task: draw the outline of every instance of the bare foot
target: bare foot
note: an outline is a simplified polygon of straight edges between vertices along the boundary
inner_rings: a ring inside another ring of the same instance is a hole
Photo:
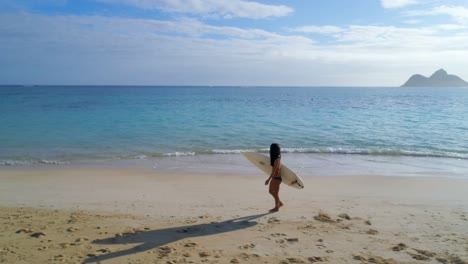
[[[277,207],[274,208],[269,210],[269,212],[276,212],[280,209]]]
[[[282,207],[284,204],[281,202],[280,201],[278,208]]]

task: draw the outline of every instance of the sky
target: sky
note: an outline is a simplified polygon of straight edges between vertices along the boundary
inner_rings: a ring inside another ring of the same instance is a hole
[[[413,74],[429,75],[441,68],[468,81],[468,0],[269,0],[9,0],[0,0],[0,84],[48,85],[193,85],[240,86],[400,86]]]

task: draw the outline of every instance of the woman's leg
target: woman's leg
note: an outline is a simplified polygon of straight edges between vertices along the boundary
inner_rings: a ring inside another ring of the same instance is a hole
[[[277,191],[276,195],[278,199],[278,203],[277,206],[278,208],[282,206],[283,206],[283,204],[279,197],[279,193],[281,182],[278,184]]]
[[[270,182],[269,189],[269,193],[274,197],[275,203],[275,207],[269,211],[278,211],[279,208],[282,204],[280,200],[278,195],[279,191],[279,186],[281,182],[277,180],[273,179]]]

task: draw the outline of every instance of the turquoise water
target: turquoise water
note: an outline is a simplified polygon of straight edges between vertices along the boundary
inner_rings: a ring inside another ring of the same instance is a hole
[[[86,160],[141,159],[169,156],[196,156],[202,154],[230,154],[248,150],[265,151],[273,141],[281,143],[284,152],[329,154],[334,156],[356,154],[367,156],[454,158],[468,160],[468,89],[458,88],[416,88],[300,87],[190,87],[44,86],[25,87],[15,86],[2,86],[0,92],[0,165],[20,164],[78,162]]]

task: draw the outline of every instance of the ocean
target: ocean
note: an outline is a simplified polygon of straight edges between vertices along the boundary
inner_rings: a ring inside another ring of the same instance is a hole
[[[145,160],[153,164],[160,164],[169,157],[193,161],[202,160],[211,164],[225,160],[235,160],[235,164],[241,163],[239,152],[246,151],[268,152],[269,145],[274,142],[280,143],[284,154],[296,155],[298,161],[292,162],[296,167],[307,168],[306,163],[325,159],[337,162],[350,159],[349,163],[367,161],[373,163],[377,162],[376,169],[389,162],[400,164],[402,159],[418,164],[438,164],[442,172],[454,170],[461,175],[468,171],[468,128],[468,89],[456,88],[310,87],[176,87],[120,86],[0,86],[0,166],[8,166],[78,164],[115,161],[131,163],[135,160]]]

